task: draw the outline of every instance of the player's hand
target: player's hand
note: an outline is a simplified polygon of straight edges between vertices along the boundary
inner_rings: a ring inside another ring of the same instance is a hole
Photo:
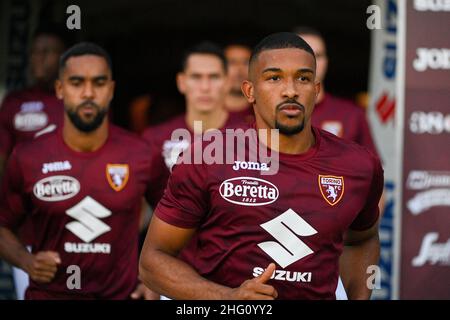
[[[131,295],[131,299],[135,300],[139,299],[150,300],[158,300],[160,299],[160,295],[154,292],[148,288],[142,283],[140,282],[137,286],[133,293]]]
[[[57,270],[57,266],[62,262],[58,253],[53,251],[42,251],[33,255],[27,271],[31,279],[36,282],[43,283],[48,283],[52,281],[54,277]]]
[[[275,288],[271,285],[265,284],[271,277],[275,270],[275,264],[271,263],[261,275],[253,279],[247,280],[242,283],[240,287],[233,289],[232,295],[231,299],[244,300],[273,300],[277,298],[278,294]]]

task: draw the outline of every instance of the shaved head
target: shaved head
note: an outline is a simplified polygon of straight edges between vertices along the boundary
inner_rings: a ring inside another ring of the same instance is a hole
[[[258,58],[261,52],[268,50],[280,49],[295,48],[306,51],[313,56],[315,62],[315,55],[313,49],[309,46],[307,42],[305,41],[295,33],[287,32],[281,32],[279,33],[275,33],[268,36],[261,40],[254,48],[252,54],[250,58],[249,69],[249,77],[252,78],[252,67],[254,63]]]

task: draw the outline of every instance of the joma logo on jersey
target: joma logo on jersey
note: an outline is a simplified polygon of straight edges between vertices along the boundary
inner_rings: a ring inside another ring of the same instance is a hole
[[[272,203],[277,200],[279,193],[278,188],[273,184],[265,180],[251,177],[238,177],[229,179],[223,182],[222,183],[219,189],[221,197],[230,203],[247,206],[260,206]]]
[[[52,172],[63,171],[72,169],[72,167],[69,161],[65,160],[67,161],[60,161],[48,163],[44,163],[42,169],[42,173],[46,174],[50,172]]]
[[[117,192],[122,190],[126,185],[128,181],[129,177],[129,166],[126,164],[108,164],[106,168],[106,175],[109,185]]]
[[[87,196],[76,205],[66,211],[67,215],[76,220],[66,224],[65,227],[83,241],[85,243],[76,243],[66,242],[64,246],[66,252],[73,253],[102,253],[109,254],[111,251],[111,246],[107,243],[89,243],[101,235],[110,231],[111,227],[99,219],[111,216],[111,211],[89,196]]]
[[[311,282],[312,274],[312,272],[301,272],[293,271],[279,270],[275,270],[270,279],[282,281],[295,282],[303,282],[307,283]],[[264,268],[260,267],[255,267],[253,270],[253,276],[256,277],[260,276],[265,270]]]
[[[269,171],[269,168],[266,163],[253,162],[239,161],[235,161],[233,166],[233,170],[237,171],[241,169],[246,170],[265,171]]]
[[[324,199],[332,206],[336,205],[342,198],[344,191],[344,179],[342,176],[336,177],[338,176],[333,176],[319,175],[318,179],[319,187],[321,193]]]
[[[80,190],[80,183],[75,178],[68,176],[52,176],[43,179],[39,181],[34,185],[33,192],[35,196],[39,199],[44,201],[48,201],[52,202],[65,200],[70,198],[76,195]]]

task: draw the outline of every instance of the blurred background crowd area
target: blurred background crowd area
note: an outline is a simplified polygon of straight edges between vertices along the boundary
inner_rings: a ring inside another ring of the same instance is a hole
[[[175,84],[175,76],[179,69],[183,50],[199,41],[208,40],[223,46],[234,43],[243,44],[251,47],[264,36],[277,31],[290,31],[297,26],[310,26],[319,30],[326,40],[329,62],[329,66],[325,83],[328,92],[354,100],[361,105],[365,106],[369,67],[370,41],[370,30],[366,28],[367,7],[371,4],[370,0],[313,1],[297,0],[251,0],[245,1],[229,0],[225,1],[137,0],[92,1],[38,0],[1,0],[0,61],[0,100],[7,92],[25,87],[29,81],[28,55],[33,32],[40,28],[59,28],[69,44],[81,41],[93,41],[106,48],[113,58],[113,71],[116,82],[115,96],[111,106],[113,123],[134,131],[141,131],[144,126],[158,124],[184,111],[184,101]],[[67,30],[66,22],[70,14],[66,12],[68,7],[75,4],[81,9],[81,29]]]

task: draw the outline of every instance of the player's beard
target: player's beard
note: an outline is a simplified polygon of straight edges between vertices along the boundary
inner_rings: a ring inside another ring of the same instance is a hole
[[[97,129],[102,123],[107,113],[108,108],[100,108],[98,105],[91,101],[87,101],[75,107],[75,110],[70,110],[66,109],[67,114],[73,125],[79,130],[83,132],[88,133],[93,131]],[[97,112],[93,119],[86,121],[80,117],[78,112],[82,107],[88,105],[89,105],[96,109]]]
[[[305,124],[305,107],[301,104],[294,100],[288,99],[290,100],[285,101],[277,106],[276,110],[275,119],[275,129],[278,129],[280,134],[287,135],[287,136],[294,135],[303,131]],[[279,110],[279,109],[282,105],[287,103],[294,104],[295,104],[299,106],[303,113],[303,117],[300,122],[296,125],[286,125],[280,122],[278,118]]]

